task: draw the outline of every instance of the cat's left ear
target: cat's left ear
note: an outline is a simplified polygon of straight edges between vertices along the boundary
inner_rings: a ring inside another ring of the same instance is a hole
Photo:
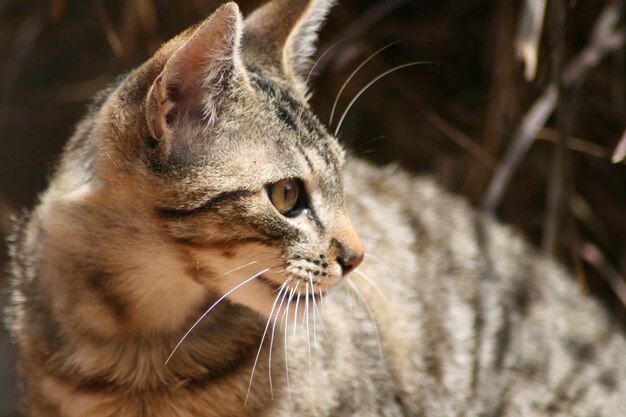
[[[246,18],[243,44],[246,49],[246,54],[254,57],[255,61],[261,61],[265,66],[277,68],[283,75],[291,78],[299,84],[304,85],[312,65],[312,57],[316,49],[315,44],[317,40],[319,31],[335,1],[331,0],[272,0],[256,10]]]
[[[198,26],[183,34],[173,41],[177,47],[167,60],[163,70],[153,83],[148,94],[146,105],[146,116],[149,128],[154,138],[158,140],[175,135],[175,129],[180,120],[185,117],[201,117],[210,126],[215,120],[225,87],[233,75],[242,65],[239,61],[239,50],[243,29],[243,23],[240,11],[235,3],[231,2],[223,5]]]

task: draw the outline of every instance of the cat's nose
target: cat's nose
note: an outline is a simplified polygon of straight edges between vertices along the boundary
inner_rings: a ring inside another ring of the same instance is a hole
[[[342,255],[338,256],[336,260],[339,264],[341,266],[342,272],[344,276],[348,274],[356,268],[362,261],[364,257],[364,253],[361,249],[361,252],[357,253],[353,252],[343,252]]]
[[[331,251],[340,267],[344,276],[348,274],[356,268],[362,261],[364,257],[364,248],[351,222],[346,209],[344,205],[344,210],[343,214],[335,227],[335,234],[336,238],[332,239],[331,244]]]

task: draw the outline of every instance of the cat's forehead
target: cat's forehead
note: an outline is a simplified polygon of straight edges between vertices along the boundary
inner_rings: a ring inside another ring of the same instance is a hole
[[[282,165],[287,166],[294,160],[290,156],[297,155],[301,165],[306,165],[313,171],[323,170],[329,174],[335,175],[339,174],[345,161],[344,151],[339,143],[327,130],[312,111],[303,97],[284,80],[256,67],[251,66],[246,69],[250,89],[244,89],[240,94],[252,96],[250,97],[236,97],[231,104],[237,114],[225,116],[227,124],[238,126],[236,135],[257,149],[263,149],[282,161]]]
[[[309,107],[305,98],[299,96],[294,88],[282,80],[254,67],[250,67],[248,72],[251,85],[255,92],[256,98],[260,99],[267,123],[279,122],[278,130],[288,130],[297,141],[297,146],[315,147],[324,152],[334,151],[340,154],[338,159],[343,159],[343,153],[339,144],[329,133]]]
[[[242,188],[255,189],[286,178],[299,178],[314,186],[330,199],[341,199],[343,185],[342,176],[345,154],[341,146],[314,114],[306,102],[285,80],[256,67],[247,67],[245,85],[238,83],[230,86],[231,92],[219,113],[216,126],[207,130],[203,124],[190,125],[184,135],[192,145],[200,135],[205,146],[199,149],[191,146],[185,152],[189,157],[195,178],[202,180],[195,185],[220,183],[222,187],[236,189]]]

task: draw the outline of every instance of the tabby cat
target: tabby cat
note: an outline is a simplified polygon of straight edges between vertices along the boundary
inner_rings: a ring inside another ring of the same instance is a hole
[[[438,188],[430,178],[415,178],[392,168],[380,169],[358,160],[347,160],[343,148],[308,108],[306,83],[316,35],[333,1],[326,0],[272,0],[243,20],[235,3],[224,4],[205,20],[163,45],[151,59],[100,95],[67,145],[49,187],[13,239],[13,290],[8,323],[18,350],[25,411],[32,417],[406,416],[626,416],[626,343],[600,305],[580,295],[570,276],[554,262],[539,255],[510,230]]]

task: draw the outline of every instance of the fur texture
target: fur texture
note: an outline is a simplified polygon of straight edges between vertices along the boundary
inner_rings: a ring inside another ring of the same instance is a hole
[[[311,112],[305,100],[304,76],[317,32],[332,3],[326,0],[271,1],[243,21],[235,3],[224,4],[203,22],[168,42],[147,62],[101,95],[68,143],[50,186],[12,241],[13,287],[8,323],[18,349],[26,412],[33,417],[357,416],[623,416],[626,405],[626,346],[624,338],[601,307],[578,292],[570,276],[551,260],[540,256],[508,229],[438,188],[429,178],[414,178],[393,168],[380,169],[358,160],[347,161],[343,149]],[[284,179],[296,179],[302,186],[298,209],[283,215],[272,204],[271,189]]]

